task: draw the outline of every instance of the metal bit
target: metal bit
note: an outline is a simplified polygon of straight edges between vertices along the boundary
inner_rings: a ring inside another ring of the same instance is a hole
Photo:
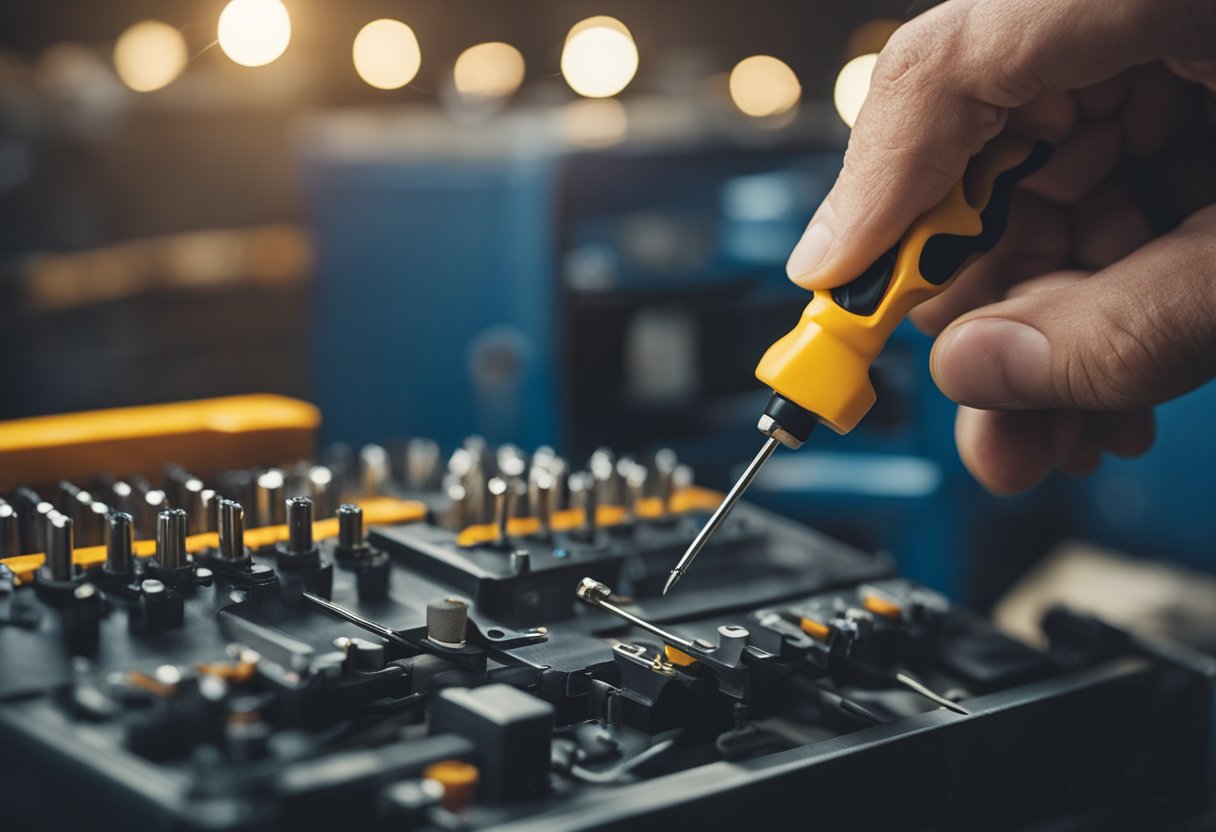
[[[67,516],[72,516],[76,495],[81,489],[71,481],[63,480],[58,483],[58,497],[56,501],[56,509]]]
[[[528,484],[521,478],[509,480],[508,505],[508,517],[525,517],[529,515],[530,510]]]
[[[582,521],[580,529],[580,536],[588,540],[593,540],[595,536],[597,523],[597,490],[590,474],[582,472],[577,472],[569,477],[569,487],[571,507],[582,511]]]
[[[222,559],[232,561],[239,560],[247,555],[244,543],[244,510],[241,504],[231,500],[221,499],[219,505],[218,529],[219,545],[219,555]]]
[[[133,515],[137,511],[135,490],[129,482],[118,480],[113,483],[110,488],[111,495],[111,504],[116,510]]]
[[[766,439],[760,450],[728,492],[722,502],[710,517],[706,524],[698,533],[669,576],[663,590],[664,596],[688,569],[705,544],[725,519],[741,496],[779,445],[781,441],[771,436]]]
[[[57,513],[53,505],[47,501],[40,501],[35,507],[35,512],[32,521],[35,534],[35,551],[45,552],[48,547],[48,533],[50,516]]]
[[[385,491],[385,485],[390,481],[390,457],[388,452],[383,446],[376,444],[367,444],[361,450],[359,456],[360,483],[362,495],[368,497],[381,496]]]
[[[288,543],[289,551],[299,553],[311,551],[314,547],[313,538],[313,504],[310,498],[304,497],[297,497],[286,500],[286,516],[289,538]]]
[[[579,584],[576,590],[577,597],[590,604],[598,607],[657,637],[666,643],[685,649],[697,649],[693,642],[668,632],[653,624],[623,609],[611,601],[612,593],[611,589],[602,583],[586,576]]]
[[[553,486],[551,500],[551,508],[553,512],[561,511],[567,507],[568,492],[567,481],[569,470],[568,462],[563,457],[555,457],[549,465],[547,469],[553,480]]]
[[[529,482],[529,502],[533,515],[537,518],[539,525],[539,536],[544,537],[549,537],[551,533],[551,519],[552,507],[551,500],[553,485],[553,477],[541,469]]]
[[[159,513],[168,506],[165,491],[155,490],[146,491],[140,504],[140,510],[138,516],[137,529],[142,538],[155,538]]]
[[[90,545],[102,545],[107,539],[108,516],[111,509],[103,502],[95,501],[90,504],[86,522],[90,528],[90,540],[95,541]]]
[[[279,469],[269,469],[258,476],[256,480],[255,501],[255,522],[260,526],[270,526],[281,525],[285,523],[284,495],[285,479],[283,471]]]
[[[46,526],[46,541],[45,562],[52,579],[59,581],[70,581],[73,577],[74,525],[72,519],[66,515],[53,510],[47,517]]]
[[[338,542],[341,547],[348,549],[355,548],[363,543],[363,512],[359,506],[352,504],[344,504],[338,507],[337,514],[339,525]]]
[[[75,527],[75,533],[77,541],[81,546],[92,546],[102,542],[101,527],[95,527],[92,515],[92,505],[94,501],[91,493],[86,490],[78,489],[70,506],[62,511],[72,517]]]
[[[186,510],[188,517],[189,534],[199,534],[209,530],[203,496],[205,489],[204,483],[196,477],[191,477],[181,484],[181,501],[180,506]]]
[[[493,500],[494,510],[494,521],[497,531],[495,543],[501,546],[508,543],[509,499],[509,487],[507,481],[500,477],[493,477],[488,484],[489,492]]]
[[[678,464],[675,469],[672,476],[673,488],[677,490],[690,487],[694,484],[695,480],[694,472],[691,466],[684,464]]]
[[[334,474],[331,469],[323,465],[316,465],[309,468],[307,474],[307,492],[314,502],[314,506],[317,516],[323,518],[333,516],[337,508],[335,489]]]
[[[111,512],[107,519],[106,556],[106,571],[115,574],[130,574],[132,567],[133,519],[131,515],[123,512]]]
[[[592,453],[588,463],[588,469],[593,479],[596,491],[597,502],[601,504],[612,505],[616,503],[617,496],[615,459],[610,450],[605,448],[601,448]]]
[[[648,478],[648,472],[644,465],[634,464],[629,470],[625,478],[626,497],[624,501],[628,520],[635,523],[638,518],[638,507],[644,497]]]
[[[467,508],[466,489],[460,482],[454,482],[449,485],[446,490],[450,503],[444,525],[450,530],[458,532],[462,530],[468,525],[466,508]]]
[[[496,455],[498,470],[501,476],[508,479],[520,478],[526,473],[527,463],[525,456],[520,448],[513,444],[508,443],[499,446]]]
[[[201,525],[204,532],[217,532],[219,527],[219,507],[222,497],[213,489],[205,489],[199,494],[203,517]]]
[[[654,464],[656,487],[656,494],[660,501],[663,515],[671,513],[671,504],[674,491],[674,478],[678,463],[677,456],[675,452],[669,448],[664,448],[657,451],[654,456]]]
[[[14,556],[21,554],[21,545],[19,519],[18,513],[14,507],[6,502],[0,501],[0,558]]]
[[[422,490],[428,490],[434,488],[438,480],[440,452],[439,444],[432,440],[423,438],[416,438],[409,441],[406,448],[407,476],[408,485],[413,489]]]
[[[187,516],[183,509],[166,509],[158,514],[156,542],[156,559],[158,564],[167,569],[178,569],[187,565],[186,548]]]

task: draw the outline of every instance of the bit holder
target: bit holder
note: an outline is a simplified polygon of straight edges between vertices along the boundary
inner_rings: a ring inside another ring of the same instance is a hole
[[[364,538],[363,513],[359,505],[343,504],[338,509],[339,532],[332,549],[334,559],[340,568],[355,572],[358,595],[361,601],[371,602],[384,600],[388,595],[390,576],[390,559],[387,553],[369,544]]]

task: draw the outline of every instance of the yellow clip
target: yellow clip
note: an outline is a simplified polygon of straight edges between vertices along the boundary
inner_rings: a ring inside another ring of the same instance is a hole
[[[697,661],[694,657],[670,645],[664,644],[664,654],[666,659],[670,664],[682,667],[687,667],[693,664]]]
[[[820,641],[827,642],[830,636],[831,628],[827,625],[806,617],[802,617],[800,623],[801,629],[809,635]]]

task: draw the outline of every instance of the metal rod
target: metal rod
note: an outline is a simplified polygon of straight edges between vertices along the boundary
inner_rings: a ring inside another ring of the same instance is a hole
[[[576,590],[577,596],[588,603],[598,607],[659,638],[666,643],[687,649],[697,649],[693,642],[665,631],[659,627],[627,611],[611,602],[611,590],[605,585],[590,578],[583,578]]]
[[[664,596],[678,580],[682,577],[705,544],[721,524],[780,443],[778,439],[770,436],[728,492],[722,502],[696,536],[669,576],[663,591]]]
[[[898,671],[895,675],[895,680],[906,687],[939,705],[962,715],[970,715],[968,711],[960,705],[938,694],[908,674]]]

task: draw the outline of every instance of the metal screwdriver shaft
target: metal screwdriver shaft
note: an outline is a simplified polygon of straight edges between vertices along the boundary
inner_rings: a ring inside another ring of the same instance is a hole
[[[771,436],[765,442],[760,450],[728,492],[721,503],[695,538],[670,574],[663,591],[664,596],[678,580],[682,577],[705,544],[724,520],[738,500],[751,483],[772,454],[781,443],[778,439]]]

